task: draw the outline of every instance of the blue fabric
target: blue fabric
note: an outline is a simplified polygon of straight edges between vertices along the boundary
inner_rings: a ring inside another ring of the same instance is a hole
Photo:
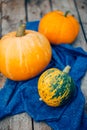
[[[39,75],[36,77],[26,81],[22,81],[18,82],[19,81],[13,81],[9,79],[7,79],[5,84],[3,88],[1,89],[0,90],[0,119],[2,119],[8,116],[11,116],[20,113],[25,112],[29,114],[34,120],[40,122],[40,121],[44,121],[46,123],[54,130],[87,130],[87,116],[84,111],[85,101],[84,95],[83,94],[81,90],[81,80],[85,74],[87,70],[87,52],[80,48],[81,47],[75,48],[70,45],[66,45],[62,44],[63,45],[52,45],[52,59],[46,69],[53,67],[60,68],[58,69],[63,70],[66,65],[70,65],[71,67],[70,75],[74,80],[76,86],[76,90],[77,90],[71,102],[67,103],[65,106],[57,107],[56,108],[47,106],[43,101],[39,101],[39,97],[37,89],[37,85],[38,79],[40,75]],[[36,30],[37,32],[39,20],[34,22],[29,22],[26,24],[26,28],[29,29]]]

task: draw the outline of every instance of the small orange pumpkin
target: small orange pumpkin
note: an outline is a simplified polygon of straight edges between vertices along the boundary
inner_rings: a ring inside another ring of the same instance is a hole
[[[52,44],[57,44],[66,43],[71,44],[76,38],[79,32],[80,27],[78,22],[76,18],[68,13],[70,12],[68,11],[64,14],[63,12],[56,10],[49,12],[41,18],[38,29],[39,32],[45,35]]]
[[[43,35],[38,32],[37,32],[30,30],[26,30],[23,36],[18,34],[16,37],[16,32],[11,32],[4,36],[2,38],[0,42],[0,70],[6,77],[10,79],[19,81],[22,80],[26,80],[32,78],[36,76],[42,71],[45,69],[45,68],[49,63],[51,59],[51,53],[52,55],[51,48],[50,44],[47,38]],[[19,31],[20,33],[20,28]]]

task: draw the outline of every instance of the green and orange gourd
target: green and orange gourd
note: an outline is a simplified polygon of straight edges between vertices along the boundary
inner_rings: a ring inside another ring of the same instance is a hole
[[[66,66],[63,71],[58,70],[60,69],[55,68],[51,68],[42,73],[38,81],[38,91],[40,98],[40,100],[43,100],[48,106],[57,107],[63,105],[64,105],[68,102],[70,101],[73,96],[75,92],[75,85],[73,79],[68,75],[69,69],[70,71],[70,66]]]

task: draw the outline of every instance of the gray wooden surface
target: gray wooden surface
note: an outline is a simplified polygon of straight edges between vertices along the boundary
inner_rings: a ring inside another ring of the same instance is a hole
[[[77,39],[73,45],[82,47],[86,52],[87,50],[87,0],[19,0],[0,0],[0,37],[9,32],[9,31],[13,31],[16,30],[17,27],[20,20],[27,21],[31,21],[40,20],[41,17],[46,13],[51,10],[55,10],[56,9],[64,11],[70,10],[73,15],[77,18],[80,24],[80,31],[79,35]],[[10,117],[8,117],[0,121],[0,130],[50,130],[52,129],[43,122],[39,123],[38,123],[32,120],[30,116],[25,113],[23,113]],[[86,99],[85,110],[87,114],[87,72],[86,74],[82,80],[82,92],[83,92]],[[0,72],[0,86],[1,88],[4,84],[6,79]]]

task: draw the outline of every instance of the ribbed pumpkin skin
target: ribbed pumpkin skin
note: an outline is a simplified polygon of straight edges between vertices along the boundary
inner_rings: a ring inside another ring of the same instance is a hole
[[[3,37],[0,42],[0,70],[6,77],[10,79],[19,81],[22,80],[26,80],[36,76],[42,71],[44,70],[44,69],[49,63],[51,59],[52,52],[51,51],[51,47],[49,42],[45,36],[44,36],[38,32],[33,31],[29,30],[26,30],[26,35],[25,35],[21,37],[16,37],[16,32],[12,32],[7,34],[8,35],[3,36]]]
[[[54,107],[60,106],[65,104],[70,100],[73,95],[75,91],[75,88],[74,83],[71,77],[67,74],[55,68],[50,68],[52,69],[49,69],[42,74],[39,79],[38,84],[38,92],[42,100],[48,105]]]
[[[76,18],[69,14],[65,17],[63,12],[54,10],[55,11],[52,11],[43,16],[40,21],[38,29],[39,32],[45,35],[52,44],[57,44],[66,43],[70,44],[75,40],[78,35],[80,28],[79,24]]]

